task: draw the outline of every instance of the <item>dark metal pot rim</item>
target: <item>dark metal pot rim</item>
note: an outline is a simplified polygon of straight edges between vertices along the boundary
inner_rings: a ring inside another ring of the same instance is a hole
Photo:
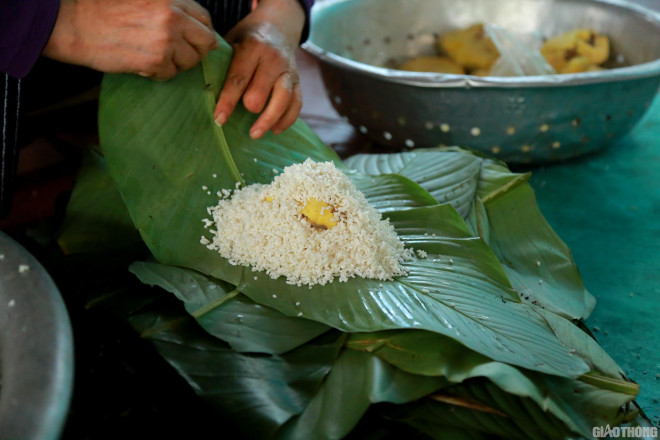
[[[28,440],[54,440],[59,438],[65,422],[72,393],[74,364],[72,328],[64,302],[55,284],[47,272],[33,256],[18,243],[0,231],[0,375],[2,379],[0,390],[0,438],[18,438]]]

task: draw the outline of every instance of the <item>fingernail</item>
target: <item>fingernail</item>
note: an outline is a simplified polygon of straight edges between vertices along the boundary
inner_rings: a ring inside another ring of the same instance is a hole
[[[220,112],[215,119],[216,124],[220,126],[224,125],[227,119],[227,117],[225,113],[224,112]]]
[[[261,129],[257,128],[254,128],[250,130],[250,135],[252,139],[256,139],[262,136],[263,135],[263,131]]]

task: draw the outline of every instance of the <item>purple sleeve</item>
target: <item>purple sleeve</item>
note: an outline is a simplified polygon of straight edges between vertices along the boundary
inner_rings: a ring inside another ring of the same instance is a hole
[[[305,14],[305,24],[302,33],[300,43],[306,41],[309,35],[310,25],[310,12],[315,0],[298,0],[304,10]]]
[[[17,78],[22,78],[30,71],[47,43],[58,15],[60,0],[0,0],[0,72],[6,73]]]

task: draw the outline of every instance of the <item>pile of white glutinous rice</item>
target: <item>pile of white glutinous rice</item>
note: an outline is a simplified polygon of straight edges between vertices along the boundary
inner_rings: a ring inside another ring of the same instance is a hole
[[[318,284],[323,285],[338,277],[341,282],[353,277],[387,280],[406,274],[401,263],[414,257],[412,250],[404,248],[393,227],[366,199],[345,174],[336,168],[332,162],[318,163],[308,159],[304,163],[289,166],[268,185],[254,184],[234,191],[229,199],[227,191],[216,207],[207,208],[213,220],[205,219],[205,224],[213,238],[202,237],[201,243],[216,251],[235,265],[251,266],[254,272],[264,270],[272,278],[285,277],[289,284],[312,286]]]

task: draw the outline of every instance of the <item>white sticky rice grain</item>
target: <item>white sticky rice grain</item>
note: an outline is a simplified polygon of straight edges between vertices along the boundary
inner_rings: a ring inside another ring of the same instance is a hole
[[[233,265],[253,266],[253,270],[265,270],[271,278],[285,277],[288,284],[312,286],[318,284],[323,285],[337,278],[342,282],[354,277],[389,280],[396,276],[407,275],[401,263],[413,259],[413,250],[404,248],[393,227],[366,199],[347,177],[330,162],[318,163],[309,159],[303,163],[286,167],[269,185],[253,184],[234,191],[231,198],[219,200],[218,206],[209,208],[216,231],[207,247],[217,251]],[[329,229],[313,225],[300,211],[312,197],[332,206],[337,224]]]

